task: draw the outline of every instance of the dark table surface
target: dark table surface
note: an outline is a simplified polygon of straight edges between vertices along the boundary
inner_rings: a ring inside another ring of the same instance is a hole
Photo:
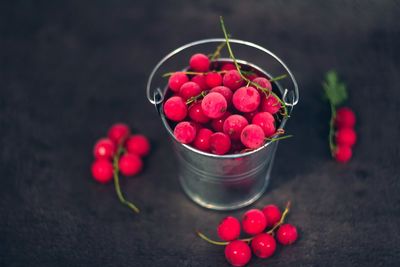
[[[268,191],[251,207],[261,207],[269,202],[283,206],[288,198],[294,202],[289,221],[299,227],[300,237],[295,245],[278,249],[277,254],[267,260],[252,259],[250,266],[392,266],[400,265],[400,147],[397,140],[400,135],[399,111],[400,99],[400,3],[396,1],[222,1],[15,1],[0,2],[0,266],[228,266],[223,255],[223,248],[210,245],[195,236],[194,229],[200,229],[214,237],[216,225],[226,214],[241,215],[245,209],[228,213],[203,209],[191,202],[182,192],[177,178],[176,159],[171,156],[171,145],[156,113],[145,97],[145,84],[152,67],[169,51],[188,42],[208,37],[222,37],[217,17],[223,14],[234,37],[255,42],[277,53],[293,70],[300,85],[301,98],[287,127],[295,137],[280,143]],[[107,128],[116,121],[127,122],[136,131],[150,136],[153,147],[152,153],[145,161],[144,171],[137,177],[122,180],[122,186],[126,196],[143,209],[141,215],[135,215],[119,203],[112,184],[100,185],[91,179],[92,147],[96,139],[106,134]],[[325,72],[333,67],[349,87],[350,99],[348,103],[357,113],[358,140],[352,161],[346,165],[336,164],[329,156],[327,140],[328,105],[321,100],[321,81]]]

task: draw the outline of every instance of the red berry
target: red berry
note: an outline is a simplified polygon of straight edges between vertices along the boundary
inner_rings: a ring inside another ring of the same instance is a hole
[[[213,133],[212,131],[206,128],[203,128],[199,130],[194,141],[193,146],[198,149],[206,152],[210,151],[210,138]]]
[[[194,124],[190,122],[184,121],[179,123],[175,126],[174,133],[175,138],[180,142],[184,144],[188,144],[192,142],[195,138],[196,136],[196,128]]]
[[[272,90],[272,86],[271,82],[267,79],[263,77],[258,77],[253,80],[252,81],[262,87],[263,89]]]
[[[269,137],[273,135],[275,132],[276,131],[275,126],[275,120],[273,116],[270,113],[266,112],[260,112],[253,117],[252,122],[254,124],[259,126],[263,129],[265,136],[265,137]]]
[[[113,174],[113,166],[111,162],[106,159],[98,159],[92,164],[91,168],[91,172],[94,179],[98,182],[102,183],[106,183],[112,180]]]
[[[179,93],[179,91],[181,87],[184,83],[188,82],[189,80],[188,76],[183,72],[175,72],[175,73],[171,75],[168,81],[168,85],[170,89],[174,92]]]
[[[189,117],[195,122],[202,123],[206,123],[211,120],[210,119],[210,118],[205,115],[204,115],[203,111],[201,107],[201,102],[196,102],[198,103],[195,103],[189,107]]]
[[[189,62],[190,68],[194,71],[201,72],[205,72],[209,70],[210,61],[208,57],[206,55],[199,53],[192,55]]]
[[[190,98],[198,95],[201,93],[201,89],[199,85],[197,83],[189,81],[183,84],[180,89],[179,94],[184,100],[186,100]]]
[[[254,116],[260,112],[257,110],[256,111],[243,113],[242,115],[250,122],[251,122]]]
[[[200,87],[202,91],[207,89],[208,87],[206,83],[206,80],[204,75],[203,74],[199,74],[195,76],[190,80],[193,82],[197,83]]]
[[[351,108],[345,107],[341,107],[343,108],[339,108],[336,113],[335,124],[337,128],[350,128],[354,127],[356,121],[356,117],[354,113]]]
[[[164,104],[164,113],[167,118],[173,121],[181,121],[186,117],[187,113],[187,107],[185,101],[179,96],[173,96],[166,100]]]
[[[268,112],[272,114],[274,114],[278,112],[280,110],[281,106],[280,102],[278,100],[275,96],[271,94],[271,95],[266,98],[267,97],[263,97],[261,102],[260,109],[262,111]]]
[[[248,148],[255,149],[261,147],[264,143],[265,135],[263,130],[260,126],[253,124],[249,124],[242,130],[241,135],[241,142]]]
[[[229,136],[232,140],[239,140],[240,138],[241,133],[244,127],[248,125],[248,121],[243,116],[236,114],[235,114],[226,118],[223,125],[223,132]]]
[[[221,68],[222,71],[235,70],[236,70],[236,66],[232,63],[225,63]]]
[[[217,119],[213,119],[211,123],[212,128],[217,132],[223,132],[223,126],[225,119],[231,115],[232,114],[228,111],[226,111],[222,117]]]
[[[150,150],[150,143],[146,136],[138,134],[129,137],[126,142],[125,146],[128,152],[133,153],[139,156],[145,156],[149,154]]]
[[[254,254],[260,258],[267,258],[271,257],[274,253],[276,249],[276,242],[274,238],[269,234],[265,233],[258,234],[260,235],[255,236],[251,242],[251,247]]]
[[[131,153],[127,153],[123,154],[119,160],[118,166],[121,173],[126,176],[132,176],[137,174],[141,171],[143,164],[141,159],[138,155]]]
[[[109,130],[108,132],[108,136],[116,145],[120,144],[124,141],[125,141],[128,136],[129,136],[130,132],[129,126],[123,123],[117,123],[113,125],[112,125]]]
[[[235,91],[233,95],[232,100],[234,107],[238,110],[242,112],[250,112],[254,111],[259,107],[260,103],[260,95],[258,91],[253,87],[249,86],[250,87],[242,87]]]
[[[218,155],[222,155],[227,153],[230,149],[231,145],[231,141],[228,135],[225,134],[221,132],[215,132],[217,133],[213,133],[210,138],[210,148],[211,152]]]
[[[210,118],[214,118],[213,119],[222,117],[226,111],[227,107],[227,102],[222,94],[214,92],[211,92],[204,97],[201,103],[201,106],[204,114]]]
[[[263,208],[262,211],[264,214],[267,220],[267,227],[273,227],[276,223],[280,221],[282,214],[279,208],[275,205],[271,204],[272,205],[268,205]]]
[[[229,88],[233,91],[234,91],[242,86],[244,82],[242,78],[237,70],[231,70],[227,72],[226,72],[224,76],[223,77],[223,85]]]
[[[222,83],[222,75],[217,72],[210,72],[206,74],[206,83],[209,88],[214,88],[212,87],[220,86]]]
[[[209,91],[212,92],[216,92],[221,94],[225,97],[228,106],[230,105],[232,101],[232,97],[233,93],[232,92],[228,87],[222,86],[216,86]]]
[[[267,221],[265,216],[263,212],[257,209],[251,209],[246,212],[243,216],[242,220],[242,224],[244,232],[251,235],[255,235],[260,233],[263,232],[266,227],[267,223]]]
[[[110,139],[106,138],[101,138],[103,139],[99,139],[96,143],[93,150],[94,157],[97,159],[103,158],[107,159],[111,159],[113,156],[115,152],[115,146],[113,142]]]
[[[341,128],[336,132],[335,139],[337,145],[341,145],[351,147],[355,144],[357,139],[355,131],[351,128]]]
[[[234,240],[238,238],[240,234],[240,223],[238,219],[234,217],[230,216],[228,216],[222,220],[218,226],[217,230],[218,236],[219,236],[221,240],[228,241]]]
[[[245,265],[250,261],[251,257],[251,251],[249,245],[243,241],[239,240],[237,240],[230,242],[225,248],[225,256],[227,260],[231,265],[240,267]]]
[[[247,79],[251,80],[249,81],[254,81],[254,79],[255,79],[259,76],[255,73],[250,73],[245,75]]]
[[[277,232],[276,237],[279,243],[283,245],[289,245],[293,243],[297,240],[298,236],[297,230],[296,227],[290,224],[284,224],[280,226]]]
[[[350,147],[342,145],[338,145],[340,146],[337,146],[335,152],[334,151],[334,156],[337,162],[344,163],[346,163],[351,159],[352,155],[352,150]]]

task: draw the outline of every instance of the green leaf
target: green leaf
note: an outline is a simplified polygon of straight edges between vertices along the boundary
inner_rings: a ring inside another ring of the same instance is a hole
[[[322,83],[324,91],[325,91],[325,95],[329,101],[332,105],[337,106],[341,105],[345,100],[347,100],[348,95],[347,94],[346,86],[344,83],[340,82],[339,81],[336,71],[332,70],[326,73],[325,77],[325,81]]]

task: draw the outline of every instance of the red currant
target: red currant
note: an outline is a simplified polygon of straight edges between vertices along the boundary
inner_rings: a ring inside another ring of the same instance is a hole
[[[232,114],[228,111],[226,111],[223,116],[217,119],[213,119],[211,123],[212,128],[217,132],[223,132],[223,126],[225,119],[231,115]]]
[[[254,111],[259,107],[260,103],[260,95],[258,91],[253,87],[249,86],[250,87],[242,87],[235,91],[233,95],[232,100],[234,107],[238,110],[242,112],[250,112]]]
[[[222,117],[226,111],[227,107],[227,102],[223,95],[219,93],[213,92],[211,92],[204,97],[201,103],[201,106],[204,114],[210,118],[214,118],[213,119]]]
[[[274,253],[276,249],[276,242],[274,238],[269,234],[265,233],[261,233],[254,237],[252,241],[251,242],[251,247],[254,254],[260,258],[267,258],[271,257]]]
[[[222,71],[236,70],[236,66],[232,63],[225,63],[221,68]]]
[[[283,245],[289,245],[293,243],[297,240],[298,236],[297,230],[296,227],[290,224],[284,224],[280,226],[277,232],[276,237],[279,243]]]
[[[106,159],[111,159],[113,156],[115,152],[115,146],[113,142],[109,139],[107,138],[103,138],[99,140],[98,140],[95,145],[93,151],[94,157],[97,159],[103,158]]]
[[[278,100],[275,96],[271,94],[271,95],[267,97],[263,97],[260,107],[261,111],[270,112],[268,113],[274,114],[278,112],[280,110],[281,106],[280,102]]]
[[[210,72],[206,74],[206,83],[209,88],[214,88],[212,87],[220,86],[222,83],[222,75],[217,72]]]
[[[272,90],[272,86],[270,81],[267,79],[263,77],[258,77],[254,79],[253,82],[257,84],[263,88],[263,89]]]
[[[251,209],[246,212],[243,216],[242,220],[242,224],[244,232],[251,235],[255,235],[261,233],[266,228],[267,222],[267,221],[263,212],[257,209]]]
[[[247,264],[250,261],[251,257],[251,251],[249,245],[243,241],[239,240],[237,240],[230,242],[225,248],[225,256],[227,260],[231,265],[236,266],[243,266]]]
[[[227,71],[223,77],[223,85],[229,88],[233,91],[234,91],[242,86],[244,82],[242,78],[237,70],[229,70],[231,71]]]
[[[240,136],[242,131],[244,127],[248,125],[248,121],[243,116],[236,114],[235,114],[226,118],[223,125],[223,132],[229,136],[232,140],[240,140]]]
[[[254,124],[249,124],[242,130],[241,135],[241,141],[247,148],[254,149],[261,147],[264,144],[265,136],[263,129],[259,126]]]
[[[227,153],[230,149],[231,145],[231,141],[228,135],[225,134],[221,132],[215,132],[217,133],[213,133],[210,138],[210,148],[211,152],[218,155],[222,155]]]
[[[265,136],[265,137],[269,137],[273,135],[275,132],[276,131],[275,126],[275,120],[273,116],[268,112],[260,112],[253,117],[252,122],[254,124],[259,126],[263,129]]]
[[[240,234],[240,223],[238,219],[234,217],[230,216],[228,216],[222,220],[218,226],[217,231],[218,235],[221,239],[225,241],[229,241],[234,240],[238,238]]]
[[[199,53],[192,55],[189,62],[190,68],[194,71],[201,72],[205,72],[209,70],[210,62],[209,58],[206,55]]]
[[[208,87],[206,83],[206,80],[204,75],[202,74],[197,74],[199,75],[195,75],[191,80],[193,82],[197,83],[200,87],[202,91],[207,89]]]
[[[184,100],[186,100],[190,98],[198,95],[201,93],[201,89],[199,85],[197,83],[190,81],[183,84],[180,89],[179,94]]]
[[[198,149],[206,152],[210,151],[210,138],[213,133],[212,131],[206,128],[203,128],[199,130],[194,141],[193,146]]]
[[[186,117],[187,113],[187,107],[185,101],[179,96],[173,96],[166,100],[164,104],[164,113],[167,118],[173,121],[181,121]]]
[[[98,182],[102,183],[106,183],[112,180],[113,174],[113,166],[111,162],[106,159],[98,159],[92,164],[91,168],[91,172],[94,179]]]
[[[355,131],[351,128],[341,128],[336,132],[335,139],[337,145],[341,145],[351,147],[356,143],[357,137]]]
[[[112,125],[109,130],[108,132],[108,136],[114,143],[118,145],[125,141],[128,136],[129,136],[130,132],[129,126],[123,123],[117,123],[113,125]]]
[[[189,117],[195,122],[202,123],[206,123],[211,120],[210,119],[210,118],[205,115],[201,107],[201,102],[196,102],[198,103],[195,103],[189,107]]]
[[[229,107],[232,101],[232,97],[233,93],[232,92],[228,87],[222,86],[216,86],[209,91],[211,92],[215,92],[219,93],[224,96],[227,102],[227,104]]]
[[[132,176],[138,174],[141,170],[143,166],[143,163],[141,159],[138,155],[131,153],[127,153],[123,154],[119,160],[118,166],[121,173],[126,176]]]
[[[136,134],[129,137],[126,142],[125,146],[128,152],[136,154],[139,156],[145,156],[149,154],[150,150],[150,143],[146,136],[140,134]]]
[[[267,220],[267,227],[272,227],[277,223],[280,221],[282,214],[280,210],[276,205],[271,204],[266,206],[262,209],[262,210]]]
[[[188,144],[192,142],[195,138],[196,136],[196,128],[194,124],[190,122],[184,121],[179,123],[175,126],[174,133],[175,138],[180,142],[184,144]]]
[[[175,72],[175,73],[171,75],[168,81],[168,85],[170,89],[174,92],[179,93],[181,86],[185,83],[189,81],[189,79],[187,75],[183,72]]]
[[[351,159],[352,155],[352,150],[350,147],[343,145],[338,145],[336,148],[334,155],[335,158],[337,162],[344,163],[346,163]]]
[[[356,121],[356,117],[355,114],[352,109],[351,109],[347,107],[341,107],[343,108],[339,108],[336,113],[335,124],[337,128],[350,128],[354,127]]]

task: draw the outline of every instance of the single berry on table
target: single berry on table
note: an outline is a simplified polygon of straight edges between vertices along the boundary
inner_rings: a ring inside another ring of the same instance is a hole
[[[175,126],[174,133],[175,138],[180,142],[184,144],[188,144],[195,140],[196,134],[196,127],[193,122],[184,121],[179,123]]]
[[[336,132],[335,139],[337,145],[341,145],[351,147],[356,143],[357,137],[355,131],[351,128],[341,128]]]
[[[230,242],[225,248],[225,256],[227,260],[231,265],[240,267],[245,265],[250,261],[251,257],[251,250],[248,244],[243,241],[239,240],[237,240]]]
[[[98,182],[102,183],[106,183],[112,180],[113,174],[113,166],[111,162],[109,160],[105,159],[98,159],[92,164],[91,168],[91,172],[94,179]]]
[[[94,147],[93,152],[95,158],[98,159],[102,158],[107,159],[111,159],[115,153],[115,151],[116,149],[114,144],[110,139],[106,138],[102,138],[97,141]]]
[[[170,77],[168,81],[168,85],[171,90],[176,93],[179,93],[181,86],[185,83],[189,81],[189,79],[187,75],[183,72],[174,72]]]
[[[253,124],[249,124],[242,130],[241,135],[241,141],[247,148],[254,149],[261,147],[264,143],[265,139],[265,135],[263,130],[260,126]]]
[[[167,118],[173,121],[181,121],[186,117],[187,113],[187,107],[185,101],[179,96],[173,96],[168,99],[165,101],[163,109],[164,109],[164,113]]]
[[[234,217],[230,216],[229,216],[225,218],[219,223],[217,230],[218,235],[220,239],[226,241],[230,241],[234,240],[238,238],[240,234],[240,223],[238,219]]]
[[[338,145],[335,150],[334,154],[334,158],[335,158],[337,162],[344,163],[346,163],[351,159],[352,155],[352,149],[348,146],[342,145]]]
[[[253,252],[257,257],[262,258],[267,258],[271,257],[274,253],[276,249],[276,242],[274,238],[269,234],[265,233],[261,233],[254,237],[251,242],[251,247]]]
[[[220,132],[215,132],[217,133],[213,133],[210,138],[210,151],[215,154],[219,155],[223,155],[227,153],[230,149],[231,145],[231,141],[229,137],[229,136],[224,133]]]
[[[116,145],[118,145],[125,141],[128,136],[130,135],[130,131],[129,126],[123,123],[116,123],[109,128],[108,135],[109,139],[113,141]]]
[[[277,223],[280,221],[282,214],[280,210],[276,205],[270,204],[271,205],[266,205],[262,210],[267,220],[267,227],[272,227]]]
[[[290,224],[284,224],[280,226],[276,234],[276,237],[279,243],[283,245],[288,245],[292,244],[297,240],[298,236],[297,230],[296,227]]]
[[[336,127],[340,129],[341,128],[353,128],[356,122],[356,118],[355,114],[352,109],[351,109],[348,107],[342,107],[338,109],[337,109],[336,113],[335,122]]]
[[[125,144],[125,146],[128,152],[136,154],[139,156],[146,156],[149,154],[150,150],[150,143],[146,136],[145,136],[141,134],[134,134],[136,135],[131,135],[127,140]]]
[[[131,153],[127,153],[123,154],[119,160],[118,165],[120,171],[123,175],[128,176],[133,176],[137,174],[142,170],[143,164],[142,160],[138,155]]]
[[[243,216],[242,221],[243,231],[248,234],[253,235],[259,234],[259,233],[263,232],[266,227],[267,223],[267,221],[263,212],[257,209],[251,209],[246,212]]]

